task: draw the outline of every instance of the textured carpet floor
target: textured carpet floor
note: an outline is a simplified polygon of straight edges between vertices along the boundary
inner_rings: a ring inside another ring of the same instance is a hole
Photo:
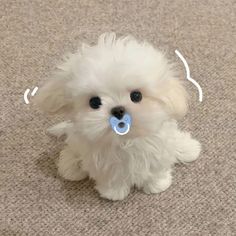
[[[236,2],[229,0],[174,1],[170,0],[156,1],[104,1],[50,0],[44,1],[10,0],[0,0],[0,104],[1,108],[0,139],[0,236],[23,235],[56,235],[60,236],[95,235],[159,235],[164,236],[201,235],[235,235],[236,229],[236,169],[235,130],[236,42]],[[100,199],[93,187],[93,183],[87,180],[77,183],[65,181],[57,176],[54,162],[63,143],[45,135],[46,128],[52,124],[56,123],[56,119],[43,115],[30,105],[26,105],[23,100],[23,93],[28,88],[32,89],[43,82],[53,70],[63,54],[74,50],[81,41],[92,43],[96,41],[98,35],[106,31],[114,31],[121,35],[130,33],[140,39],[146,39],[158,47],[167,49],[171,58],[178,63],[184,75],[183,66],[174,53],[174,49],[179,49],[189,63],[192,77],[197,80],[203,89],[204,97],[202,103],[198,102],[197,89],[189,82],[188,89],[191,96],[190,111],[180,126],[188,130],[201,141],[203,148],[200,158],[196,162],[185,166],[176,165],[174,183],[167,191],[158,195],[148,196],[135,190],[125,201],[115,203]]]

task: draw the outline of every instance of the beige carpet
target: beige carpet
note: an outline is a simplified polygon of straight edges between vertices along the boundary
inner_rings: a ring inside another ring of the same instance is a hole
[[[234,0],[214,0],[189,1],[185,0],[141,1],[129,1],[49,0],[0,0],[0,104],[1,108],[0,137],[0,236],[20,235],[65,236],[89,235],[93,236],[128,235],[155,235],[168,236],[197,235],[201,236],[210,235],[228,236],[236,235],[236,165],[235,134],[236,45],[236,4]],[[65,181],[57,176],[54,162],[63,143],[46,135],[45,131],[48,126],[57,122],[60,118],[47,117],[32,107],[32,99],[29,95],[31,104],[25,105],[23,98],[24,91],[40,85],[53,70],[63,54],[74,50],[81,41],[93,43],[99,34],[106,31],[114,31],[121,35],[130,33],[140,39],[146,39],[158,47],[168,50],[171,58],[178,63],[185,76],[183,65],[175,55],[174,50],[178,49],[188,61],[192,77],[197,80],[203,89],[204,97],[202,103],[198,102],[198,94],[196,89],[190,82],[188,85],[191,101],[190,111],[180,126],[188,130],[201,141],[204,150],[197,162],[184,166],[176,165],[174,183],[166,192],[151,197],[135,190],[125,201],[113,203],[99,198],[93,187],[93,183],[87,180],[75,183]]]

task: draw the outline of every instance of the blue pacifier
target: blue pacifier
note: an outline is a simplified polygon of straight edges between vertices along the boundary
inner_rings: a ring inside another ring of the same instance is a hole
[[[109,120],[109,122],[113,130],[116,134],[120,135],[124,135],[128,133],[130,129],[131,125],[131,117],[127,112],[123,117],[122,119],[119,119],[114,116],[111,116]]]

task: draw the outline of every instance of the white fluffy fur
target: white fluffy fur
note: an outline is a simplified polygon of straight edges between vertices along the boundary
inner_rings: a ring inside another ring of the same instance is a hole
[[[128,195],[131,187],[135,186],[147,193],[158,193],[167,189],[171,184],[171,167],[179,161],[184,163],[193,161],[198,157],[201,148],[199,142],[191,138],[190,134],[179,130],[177,126],[176,119],[181,117],[187,112],[186,92],[181,82],[177,77],[171,64],[160,51],[156,49],[146,42],[139,42],[130,36],[117,39],[114,33],[100,35],[97,45],[92,46],[82,45],[76,53],[69,55],[51,80],[47,82],[45,86],[39,90],[36,100],[43,110],[52,113],[63,112],[68,115],[70,122],[64,122],[48,130],[54,135],[59,136],[65,133],[67,137],[67,145],[60,155],[58,165],[59,174],[68,180],[80,180],[88,176],[96,181],[96,188],[102,197],[113,200],[122,200]],[[113,132],[109,124],[110,109],[118,105],[123,105],[132,117],[133,123],[130,131],[127,135],[119,136]],[[91,109],[88,102],[91,96],[100,96],[102,101],[102,106],[96,110]],[[141,103],[133,103],[130,99],[130,91],[138,89],[144,94]]]

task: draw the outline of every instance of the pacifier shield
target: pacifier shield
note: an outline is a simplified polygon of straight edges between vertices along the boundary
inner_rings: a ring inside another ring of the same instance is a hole
[[[109,120],[109,122],[114,132],[119,135],[124,135],[128,133],[130,129],[131,125],[131,117],[127,112],[123,117],[123,118],[119,120],[115,116],[111,116]]]

